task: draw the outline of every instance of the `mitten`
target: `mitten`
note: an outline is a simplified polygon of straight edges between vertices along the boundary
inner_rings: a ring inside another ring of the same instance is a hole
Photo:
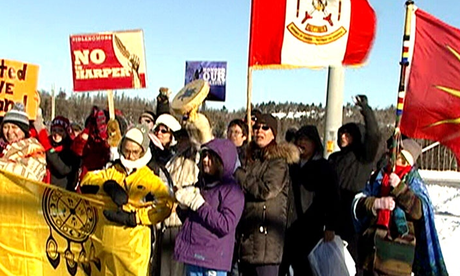
[[[120,142],[122,137],[119,125],[117,120],[113,119],[110,119],[107,124],[108,142],[108,144],[112,147],[116,147],[118,146]]]
[[[99,190],[99,186],[95,185],[85,185],[81,186],[80,184],[80,191],[84,194],[96,194]]]
[[[135,212],[128,212],[121,210],[113,211],[115,210],[104,210],[103,213],[107,220],[123,225],[125,225],[129,227],[134,227],[137,225]]]
[[[112,200],[117,206],[121,206],[127,203],[128,201],[128,195],[127,193],[116,181],[112,180],[107,180],[103,185],[103,189],[106,193],[108,195],[112,198]]]
[[[393,187],[397,187],[398,185],[401,181],[400,177],[395,173],[391,173],[389,177],[389,184]]]
[[[199,188],[193,187],[188,187],[186,188],[180,189],[175,193],[176,199],[179,203],[180,204],[185,206],[189,208],[194,211],[198,210],[205,202],[205,201],[200,192]]]
[[[96,118],[96,123],[98,135],[100,139],[106,140],[107,138],[107,129],[106,118],[105,114],[103,110],[99,110],[97,113]]]

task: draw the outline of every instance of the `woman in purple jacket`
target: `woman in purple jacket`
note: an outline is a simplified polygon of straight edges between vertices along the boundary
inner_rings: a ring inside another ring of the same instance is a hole
[[[233,143],[226,139],[214,139],[202,147],[201,152],[199,181],[195,186],[181,189],[176,192],[176,198],[179,203],[177,213],[184,223],[177,237],[174,255],[177,261],[185,263],[187,276],[202,276],[207,275],[226,276],[227,271],[230,271],[235,240],[235,231],[244,207],[244,195],[241,189],[232,176],[237,162],[237,151]]]

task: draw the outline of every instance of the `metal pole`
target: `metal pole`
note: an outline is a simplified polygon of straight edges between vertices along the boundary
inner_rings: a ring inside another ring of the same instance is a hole
[[[337,132],[342,124],[343,102],[344,74],[344,68],[341,66],[330,66],[328,69],[327,96],[326,97],[326,119],[324,137],[324,141],[325,146],[324,153],[324,157],[327,158],[330,154],[338,149],[337,140]]]

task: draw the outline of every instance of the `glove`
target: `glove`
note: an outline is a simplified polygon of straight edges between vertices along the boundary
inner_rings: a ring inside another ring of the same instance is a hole
[[[391,173],[389,177],[389,181],[390,185],[394,188],[398,186],[401,180],[399,176],[395,173]]]
[[[110,119],[107,124],[108,142],[108,143],[110,146],[111,147],[117,147],[119,144],[122,138],[122,137],[119,125],[117,120],[113,119]]]
[[[188,188],[183,188],[178,190],[175,194],[176,199],[179,203],[179,204],[187,207],[194,211],[197,211],[205,202],[205,201],[200,192],[199,188],[193,187],[186,187]]]
[[[136,220],[136,216],[135,212],[128,212],[121,210],[113,211],[115,210],[104,210],[103,213],[107,220],[123,225],[130,226],[128,227],[133,227],[137,226]]]
[[[368,101],[367,96],[363,95],[357,95],[354,97],[354,101],[356,105],[362,108],[364,108],[364,107],[368,106]]]
[[[112,180],[106,180],[108,181],[104,182],[103,187],[104,191],[111,197],[113,202],[118,206],[122,206],[128,202],[128,195],[127,193],[116,181]]]
[[[80,186],[80,191],[84,194],[96,194],[99,190],[99,186],[95,185],[82,185],[84,186]]]
[[[393,198],[391,197],[383,197],[381,198],[376,198],[373,205],[372,210],[374,214],[376,214],[376,210],[385,209],[392,211],[395,207],[395,202]]]

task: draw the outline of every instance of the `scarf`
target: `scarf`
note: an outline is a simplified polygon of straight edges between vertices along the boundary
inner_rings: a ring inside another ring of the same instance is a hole
[[[434,214],[434,210],[425,185],[416,168],[412,167],[410,171],[404,175],[404,181],[408,186],[421,201],[422,205],[423,215],[419,222],[419,228],[415,231],[416,235],[416,240],[415,257],[413,267],[413,271],[415,275],[434,276],[447,276],[448,274],[445,265],[435,225]],[[381,171],[373,183],[368,183],[363,192],[363,196],[373,196],[380,197],[382,183],[385,177],[385,173]],[[361,233],[368,226],[371,218],[367,217],[359,221],[354,217],[355,228]],[[397,206],[392,213],[400,213]],[[401,220],[401,216],[395,219]]]
[[[152,155],[149,148],[148,148],[145,154],[140,158],[134,161],[128,160],[122,155],[124,154],[120,154],[120,161],[126,170],[128,174],[130,174],[135,170],[147,165],[151,159]]]

